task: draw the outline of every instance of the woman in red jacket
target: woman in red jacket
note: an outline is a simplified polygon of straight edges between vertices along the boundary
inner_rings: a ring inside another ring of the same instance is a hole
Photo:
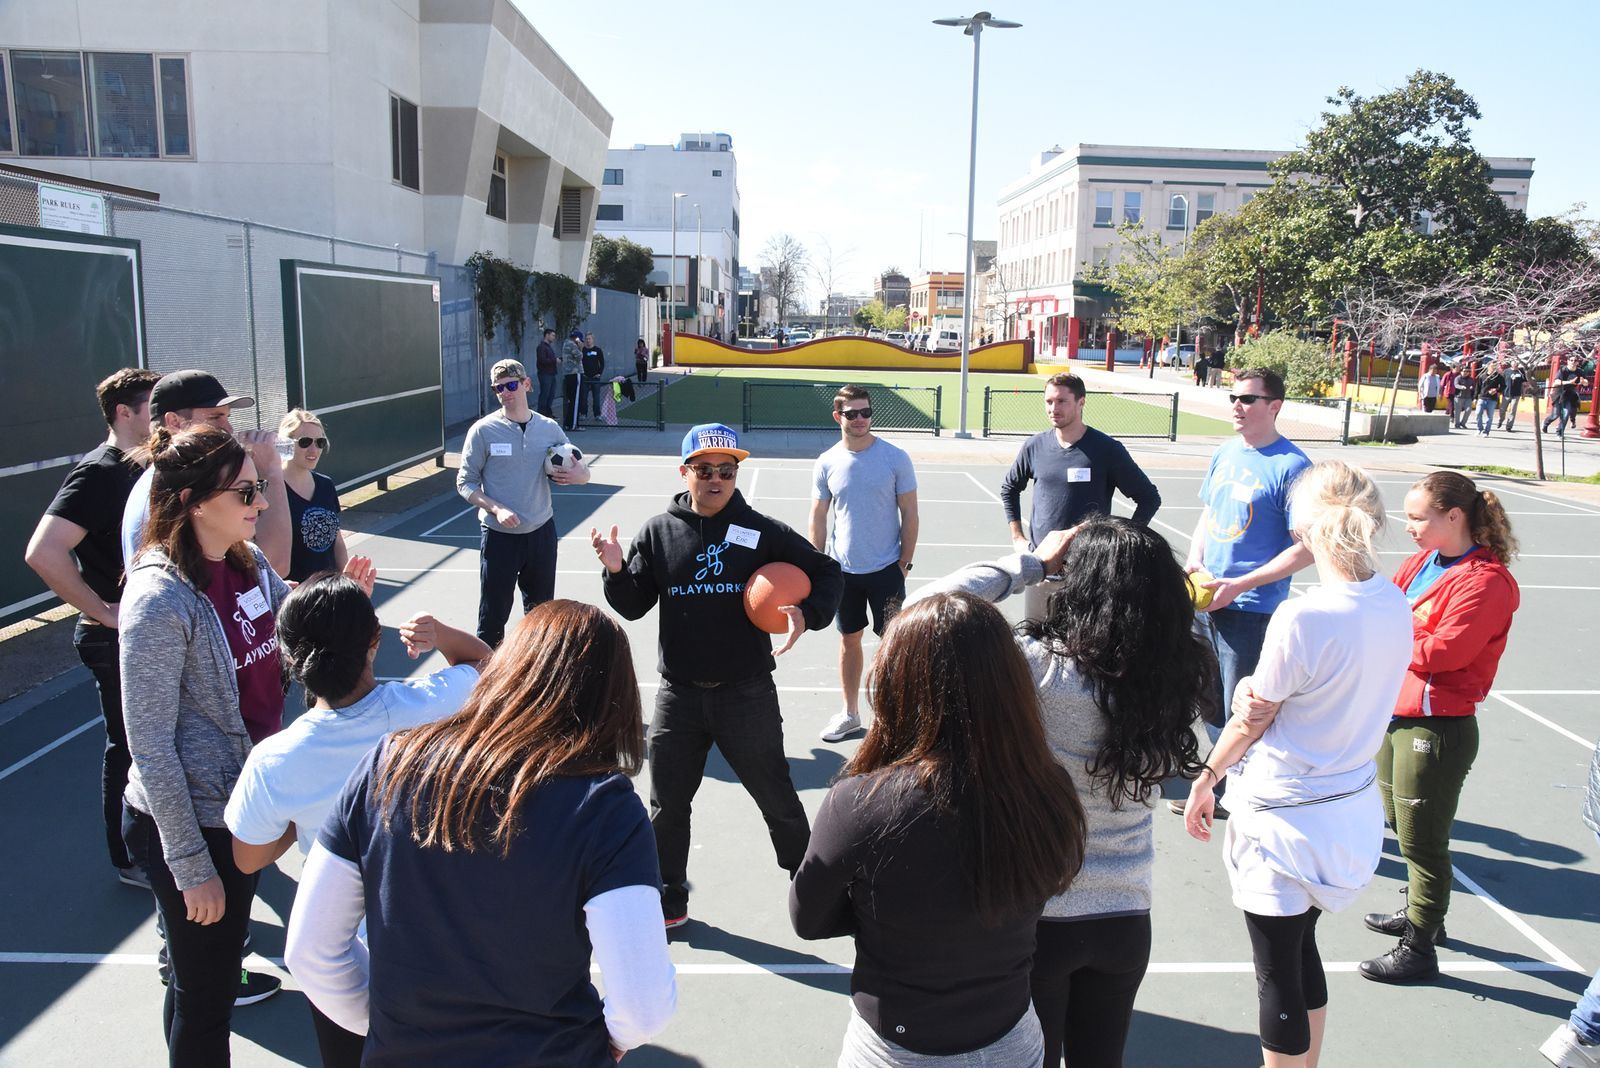
[[[1365,916],[1368,929],[1401,937],[1396,948],[1359,966],[1366,978],[1391,983],[1433,978],[1439,974],[1435,946],[1442,941],[1452,879],[1450,833],[1462,786],[1479,748],[1476,712],[1492,685],[1521,593],[1506,566],[1518,552],[1505,511],[1496,496],[1457,472],[1435,472],[1415,484],[1405,497],[1406,526],[1419,551],[1405,562],[1395,580],[1413,606],[1413,655],[1378,762],[1378,777],[1388,823],[1393,827],[1410,875],[1405,909]]]

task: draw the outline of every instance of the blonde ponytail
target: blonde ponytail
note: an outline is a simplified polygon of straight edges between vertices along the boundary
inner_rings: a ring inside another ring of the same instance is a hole
[[[1376,544],[1385,522],[1385,510],[1376,484],[1360,469],[1340,460],[1325,460],[1314,465],[1300,476],[1291,490],[1291,512],[1296,530],[1313,551],[1324,557],[1343,575],[1359,581],[1367,580],[1379,570]]]

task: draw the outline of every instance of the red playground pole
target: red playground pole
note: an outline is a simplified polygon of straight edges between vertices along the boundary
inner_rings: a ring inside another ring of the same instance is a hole
[[[1355,338],[1347,337],[1345,341],[1345,352],[1342,391],[1352,384],[1356,383],[1358,379],[1358,358]]]
[[[1600,342],[1597,342],[1594,353],[1596,360],[1596,371],[1591,387],[1590,408],[1580,435],[1585,438],[1600,438],[1600,404]]]

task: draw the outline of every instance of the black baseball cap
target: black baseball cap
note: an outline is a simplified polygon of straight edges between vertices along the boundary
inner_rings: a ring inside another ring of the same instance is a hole
[[[164,375],[154,386],[151,396],[151,412],[153,417],[195,408],[223,407],[244,408],[254,407],[255,401],[252,397],[229,395],[214,376],[202,370],[183,370]]]

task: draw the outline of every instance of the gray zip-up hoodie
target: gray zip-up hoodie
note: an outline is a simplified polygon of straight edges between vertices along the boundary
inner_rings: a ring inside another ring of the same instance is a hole
[[[217,875],[200,828],[225,828],[224,809],[252,745],[241,715],[233,655],[211,599],[193,586],[159,548],[142,553],[130,570],[120,609],[120,664],[125,728],[133,762],[123,800],[154,819],[159,829],[164,858],[180,890],[193,889]],[[289,590],[253,545],[261,588],[276,615]]]

